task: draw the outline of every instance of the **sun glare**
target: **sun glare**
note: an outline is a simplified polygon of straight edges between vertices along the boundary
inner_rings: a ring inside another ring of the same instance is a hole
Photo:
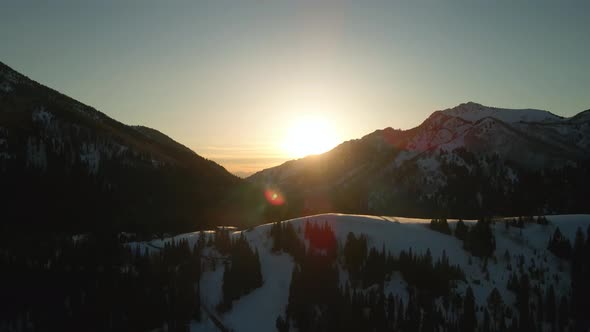
[[[290,125],[283,144],[284,151],[292,158],[300,158],[309,155],[324,153],[336,146],[339,142],[336,134],[333,128],[329,122],[322,118],[309,116],[298,119]]]

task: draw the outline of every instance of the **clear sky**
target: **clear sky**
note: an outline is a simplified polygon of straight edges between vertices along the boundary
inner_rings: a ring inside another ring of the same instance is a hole
[[[405,129],[416,126],[434,111],[469,101],[500,107],[545,109],[567,117],[590,107],[590,1],[287,1],[273,0],[245,1],[106,1],[12,1],[0,0],[0,60],[32,78],[90,105],[127,124],[141,124],[158,129],[204,156],[219,162],[234,173],[247,173],[278,164],[295,156],[292,150],[283,148],[289,135],[307,136],[307,144],[332,144],[361,136],[388,126]],[[329,137],[316,138],[300,119],[306,117],[319,118],[331,128]]]

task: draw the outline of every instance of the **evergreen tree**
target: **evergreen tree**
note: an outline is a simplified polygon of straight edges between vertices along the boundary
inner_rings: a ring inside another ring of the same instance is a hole
[[[439,219],[432,219],[430,223],[430,227],[431,229],[441,233],[450,235],[451,234],[451,230],[447,222],[446,218],[441,218]]]
[[[358,238],[351,232],[349,232],[343,249],[344,262],[345,266],[349,273],[352,280],[357,282],[360,278],[361,269],[362,269],[367,258],[368,251],[367,246],[367,239],[365,235],[361,234]]]
[[[482,219],[477,221],[476,225],[469,230],[464,241],[464,248],[472,253],[476,256],[481,257],[490,257],[494,252],[496,247],[495,238],[491,229],[490,223],[491,224],[490,220]]]
[[[229,259],[225,264],[222,287],[223,295],[223,300],[218,306],[218,310],[224,312],[231,309],[233,301],[248,293],[252,290],[262,286],[263,282],[262,278],[260,261],[257,249],[253,251],[242,233],[238,239],[230,242],[230,254]]]
[[[530,325],[531,320],[530,319],[529,300],[530,302],[530,283],[528,275],[525,272],[520,279],[520,283],[518,287],[517,296],[517,305],[519,313],[520,329],[523,331],[528,331],[532,328]]]
[[[504,304],[500,293],[496,287],[490,292],[487,301],[488,307],[490,311],[493,324],[495,330],[499,329],[501,323],[504,319]]]
[[[477,324],[476,311],[475,304],[475,300],[472,288],[468,287],[465,295],[463,307],[463,313],[462,320],[461,324],[462,328],[461,330],[465,332],[475,331]]]
[[[587,249],[587,242],[584,237],[584,233],[581,228],[577,228],[572,257],[571,272],[572,294],[572,315],[576,322],[576,324],[579,329],[583,329],[585,325],[590,325],[590,318],[587,317],[587,309],[590,305],[590,291],[588,281],[590,277],[590,260],[589,253]]]
[[[566,296],[562,296],[559,304],[558,313],[558,330],[563,331],[569,324],[570,317],[568,300]]]
[[[484,313],[483,328],[483,332],[489,332],[492,330],[491,325],[492,325],[489,311],[486,309],[484,309]]]
[[[545,298],[545,311],[546,309],[545,315],[546,321],[550,324],[552,328],[555,328],[556,318],[555,320],[556,314],[556,301],[554,288],[552,283],[547,289]]]
[[[569,259],[571,256],[571,252],[572,250],[570,242],[565,236],[563,236],[558,226],[552,236],[548,245],[548,249],[554,254],[558,257],[564,259]]]
[[[455,232],[455,236],[459,239],[463,241],[465,241],[466,238],[469,231],[469,227],[464,223],[462,219],[459,219],[459,220],[456,225]]]
[[[288,321],[284,320],[281,315],[279,315],[276,320],[276,324],[275,325],[277,329],[277,331],[282,332],[288,332],[289,330],[289,325]]]

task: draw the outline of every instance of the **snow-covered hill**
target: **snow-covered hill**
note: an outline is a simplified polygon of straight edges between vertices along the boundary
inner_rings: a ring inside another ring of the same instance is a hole
[[[293,225],[303,240],[303,228],[305,223],[328,223],[335,233],[339,249],[343,246],[349,232],[367,235],[369,247],[384,248],[395,256],[401,251],[410,249],[417,254],[423,254],[429,249],[435,261],[445,252],[451,264],[458,264],[465,272],[466,280],[458,282],[452,292],[463,296],[468,285],[473,289],[477,306],[484,306],[493,287],[498,289],[505,304],[516,312],[516,298],[514,293],[507,289],[508,280],[512,273],[531,273],[531,289],[538,287],[544,291],[549,285],[553,285],[558,299],[562,295],[571,296],[570,263],[557,257],[547,249],[548,242],[557,227],[573,244],[577,228],[586,231],[590,225],[590,215],[564,215],[548,216],[549,225],[526,224],[524,228],[506,227],[504,222],[500,221],[491,226],[496,240],[496,249],[492,258],[488,259],[486,268],[483,260],[472,255],[463,248],[462,241],[453,236],[436,232],[428,227],[430,220],[392,217],[334,214],[323,214],[285,221]],[[235,301],[232,310],[219,317],[226,326],[237,331],[276,331],[275,318],[284,315],[288,301],[291,276],[295,263],[292,256],[286,253],[272,253],[273,242],[269,235],[271,223],[247,230],[232,232],[233,237],[244,235],[252,247],[259,251],[264,285]],[[212,309],[221,301],[222,289],[223,264],[219,263],[213,266],[207,262],[200,282],[202,302],[205,306]],[[132,247],[138,247],[142,250],[153,251],[173,241],[187,240],[191,248],[203,235],[212,236],[211,232],[194,232],[152,242],[128,243]],[[383,287],[386,295],[390,293],[408,303],[408,284],[399,273],[395,272]],[[193,324],[192,331],[214,330],[215,326],[206,318],[203,322]],[[344,285],[349,277],[340,260],[340,284]],[[207,255],[219,255],[213,248],[207,248]],[[457,221],[449,221],[451,228],[455,227]],[[479,320],[484,319],[480,310],[477,315]],[[466,221],[468,225],[476,222]],[[535,277],[530,271],[535,271]]]
[[[485,106],[472,102],[467,102],[456,107],[442,111],[443,114],[462,119],[466,121],[474,123],[488,117],[497,119],[507,123],[530,122],[558,122],[564,119],[547,111],[532,109],[505,109]]]

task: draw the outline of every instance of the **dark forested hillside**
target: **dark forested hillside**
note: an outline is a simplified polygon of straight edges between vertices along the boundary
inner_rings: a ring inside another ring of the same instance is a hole
[[[139,126],[127,126],[86,105],[31,80],[0,62],[0,177],[2,213],[1,226],[37,230],[41,229],[78,231],[101,230],[137,231],[147,233],[196,229],[204,225],[224,223],[238,224],[247,219],[247,206],[236,201],[244,197],[243,181],[232,175],[219,165],[200,156],[156,130]],[[242,220],[234,220],[241,215]]]
[[[0,254],[0,297],[5,300],[0,305],[0,331],[22,331],[24,326],[26,331],[147,331],[166,327],[170,331],[188,331],[189,324],[206,318],[201,302],[201,284],[202,268],[227,260],[226,270],[237,274],[224,280],[224,296],[228,301],[219,304],[231,307],[231,301],[262,286],[258,256],[243,239],[232,240],[226,230],[220,230],[191,245],[185,240],[168,243],[161,247],[151,246],[151,251],[128,245],[118,236],[95,234],[74,237],[56,233],[45,233],[41,235],[21,236],[17,239],[1,236]],[[223,252],[220,256],[213,258],[211,252]]]

